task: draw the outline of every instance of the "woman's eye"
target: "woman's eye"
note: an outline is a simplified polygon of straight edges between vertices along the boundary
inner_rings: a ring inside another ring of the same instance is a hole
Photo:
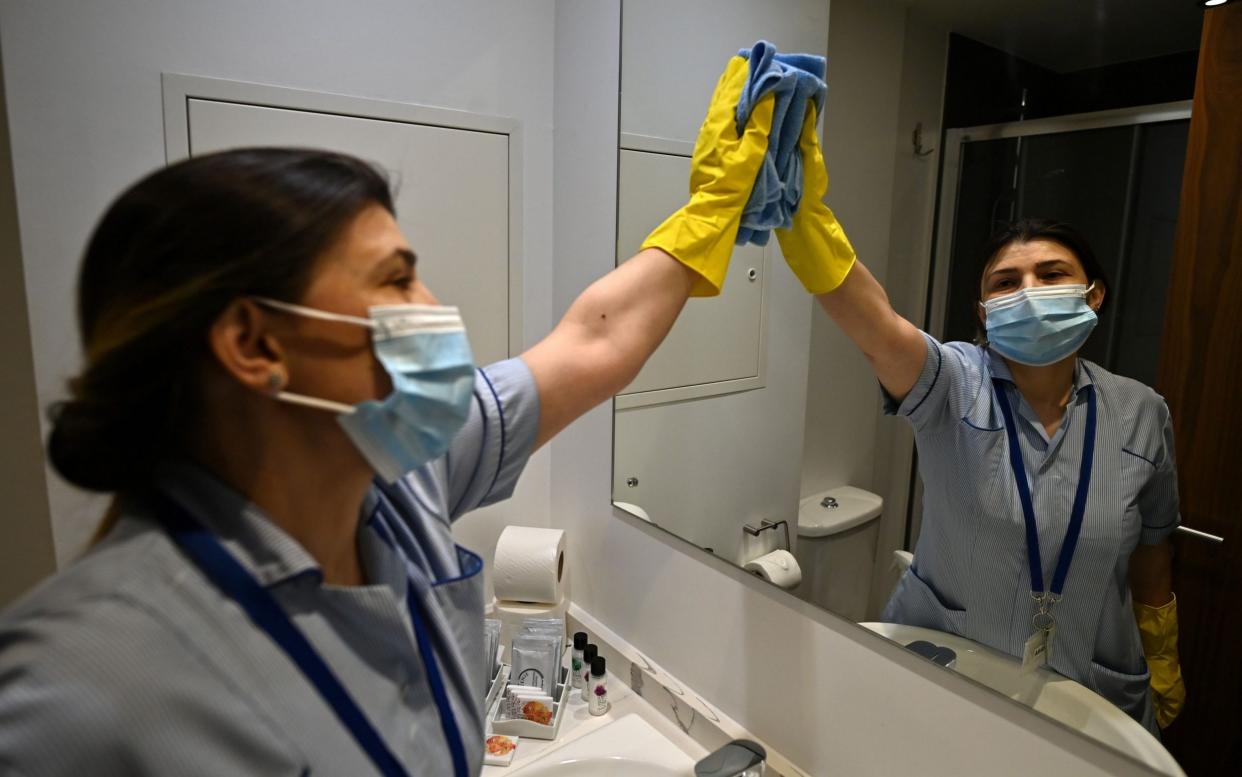
[[[403,290],[408,290],[412,285],[414,281],[414,277],[411,275],[404,275],[390,281],[388,285],[391,285]]]

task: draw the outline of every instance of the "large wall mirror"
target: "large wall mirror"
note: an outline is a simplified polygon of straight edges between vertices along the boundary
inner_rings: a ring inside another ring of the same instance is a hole
[[[693,141],[714,83],[728,56],[765,38],[782,51],[826,55],[828,92],[821,137],[832,183],[827,200],[899,313],[942,341],[974,339],[980,248],[996,225],[1028,216],[1070,221],[1090,240],[1110,282],[1111,303],[1081,355],[1114,373],[1155,384],[1167,279],[1170,272],[1204,10],[1191,3],[916,0],[783,0],[771,3],[623,1],[617,261],[633,254],[648,231],[684,201]],[[615,402],[613,497],[615,506],[789,591],[792,595],[908,645],[920,640],[956,650],[956,670],[1166,772],[1178,773],[1178,765],[1155,737],[1096,693],[1048,672],[1023,675],[1016,659],[947,634],[881,621],[885,605],[914,556],[923,526],[920,471],[909,423],[883,414],[880,389],[866,361],[792,276],[774,239],[765,247],[737,247],[721,297],[693,300],[654,359]]]

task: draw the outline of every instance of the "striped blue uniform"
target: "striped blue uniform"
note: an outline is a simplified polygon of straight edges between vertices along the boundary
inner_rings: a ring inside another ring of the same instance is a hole
[[[1060,427],[1050,439],[1034,411],[1018,393],[1004,359],[988,348],[960,342],[941,344],[927,334],[927,358],[918,381],[899,406],[886,397],[886,412],[907,417],[914,427],[924,493],[922,526],[911,569],[903,576],[883,613],[883,621],[928,627],[960,635],[1020,657],[1035,615],[1022,509],[1008,454],[1008,441],[992,378],[1000,379],[1013,410],[1036,517],[1045,586],[1051,580],[1067,529],[1082,460],[1089,384],[1095,387],[1098,414],[1093,471],[1081,533],[1060,601],[1053,609],[1057,624],[1051,645],[1050,668],[1089,687],[1156,732],[1147,671],[1128,584],[1128,559],[1138,544],[1157,544],[1180,523],[1171,423],[1166,403],[1151,388],[1081,359],[1076,364],[1070,402]]]
[[[371,761],[289,657],[182,554],[148,509],[132,504],[103,543],[0,615],[0,776],[23,777],[154,775],[375,775]],[[429,681],[429,670],[412,631],[407,596],[419,597],[436,662],[463,741],[470,775],[480,773],[483,757],[483,665],[481,560],[453,543],[450,521],[477,507],[509,497],[534,446],[540,399],[531,373],[518,358],[479,369],[469,418],[446,455],[419,468],[395,485],[375,484],[362,507],[358,530],[359,554],[369,585],[351,587],[327,585],[315,559],[256,506],[202,469],[184,464],[161,478],[157,487],[213,531],[228,551],[276,600],[319,653],[406,770],[413,775],[453,775],[451,756]],[[376,528],[381,512],[392,531]]]

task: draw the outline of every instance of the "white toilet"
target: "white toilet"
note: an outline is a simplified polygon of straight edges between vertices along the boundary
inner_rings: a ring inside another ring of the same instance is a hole
[[[842,486],[809,496],[800,502],[795,556],[802,570],[802,582],[792,592],[800,598],[855,621],[866,620],[883,501],[880,496],[852,486]]]

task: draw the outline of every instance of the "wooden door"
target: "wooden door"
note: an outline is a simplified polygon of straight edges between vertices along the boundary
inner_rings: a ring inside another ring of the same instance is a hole
[[[1164,741],[1190,777],[1242,774],[1242,509],[1238,507],[1242,486],[1242,290],[1242,4],[1206,11],[1190,130],[1173,267],[1169,287],[1157,388],[1168,400],[1175,430],[1183,525],[1225,537],[1222,546],[1175,534],[1174,588],[1179,602],[1181,663],[1189,697],[1182,715],[1165,733]]]

